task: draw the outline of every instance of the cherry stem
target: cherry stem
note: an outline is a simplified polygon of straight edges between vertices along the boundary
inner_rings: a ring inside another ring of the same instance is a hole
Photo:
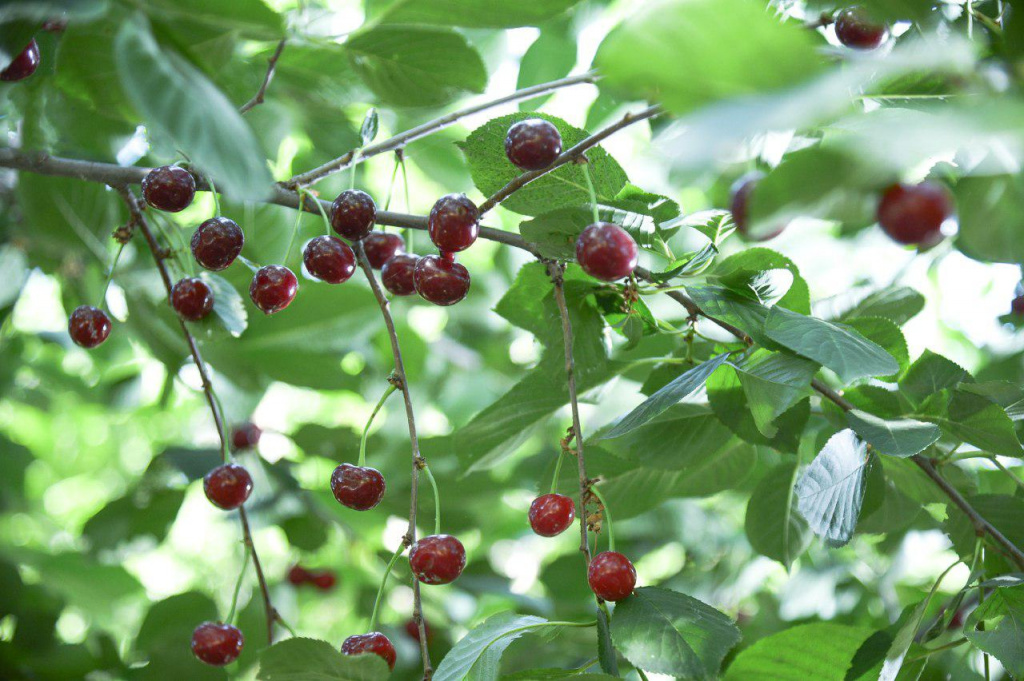
[[[599,212],[596,192],[589,169],[589,162],[587,162],[582,165],[583,174],[587,184],[594,223],[600,222]]]
[[[440,497],[437,485],[434,477],[428,465],[424,461],[422,469],[425,473],[432,488],[435,502],[435,521],[434,534],[440,534],[441,520],[440,501]]]
[[[556,460],[556,464],[552,481],[550,492],[552,494],[556,493],[562,464],[566,452],[560,452]]]
[[[374,408],[365,425],[361,438],[358,462],[358,466],[362,467],[365,466],[366,456],[366,445],[370,428],[374,419],[390,395],[398,388],[393,384],[389,384],[387,388]]]
[[[385,202],[384,209],[386,212],[390,209],[393,193],[397,178],[400,164],[400,157],[396,156],[392,174],[390,180]],[[407,206],[405,210],[408,210]]]
[[[236,258],[240,261],[250,269],[253,273],[257,273],[260,269],[259,266],[243,256],[240,255]]]
[[[228,445],[228,440],[225,433],[220,433],[221,437],[220,438],[222,454],[225,465],[231,462],[231,457]],[[222,402],[211,384],[209,391],[210,396],[216,404],[218,412],[222,415],[225,414]]]
[[[331,234],[331,222],[321,202],[313,195],[311,191],[304,187],[300,187],[298,191],[300,195],[300,205],[301,203],[301,197],[304,195],[309,197],[316,206],[324,221],[325,231],[328,236]]]
[[[296,237],[298,233],[302,217],[305,211],[299,210],[296,217],[286,251],[282,262],[286,264],[292,251]],[[300,205],[303,200],[303,198],[300,194]]]
[[[121,243],[114,257],[109,270],[98,305],[96,306],[101,309],[105,307],[106,296],[113,278],[115,270],[126,244],[125,243]]]
[[[404,153],[399,150],[397,151],[403,179],[403,183],[405,206],[407,212],[411,210],[410,189],[404,155]],[[414,230],[411,228],[406,228],[407,253],[412,253],[414,241]]]
[[[251,553],[250,547],[246,543],[245,548],[245,552],[241,569],[237,579],[233,595],[229,612],[225,621],[226,624],[232,624],[233,622],[237,607],[238,599],[243,580],[247,570]]]
[[[207,181],[210,187],[210,192],[214,202],[215,206],[214,210],[216,218],[221,216],[221,209],[220,205],[219,194],[213,181],[212,178],[206,177]]]
[[[353,190],[355,188],[356,180],[356,165],[352,164],[350,168],[350,175],[349,190]],[[359,156],[361,149],[358,148],[353,151],[353,159]]]
[[[592,485],[590,489],[600,502],[603,508],[603,524],[607,526],[608,532],[609,551],[615,551],[615,544],[613,528],[613,523],[609,508],[603,496],[596,485]]]
[[[399,546],[388,563],[377,593],[370,621],[369,632],[376,631],[378,621],[379,609],[389,576],[393,568],[397,561],[404,552],[405,548],[404,540]]]

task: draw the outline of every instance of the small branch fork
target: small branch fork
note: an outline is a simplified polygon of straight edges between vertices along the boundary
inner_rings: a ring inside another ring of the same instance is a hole
[[[244,114],[263,102],[268,88],[275,75],[277,63],[285,47],[287,39],[283,37],[279,42],[274,52],[268,61],[268,67],[264,78],[256,94],[247,102],[240,107],[239,112]]]

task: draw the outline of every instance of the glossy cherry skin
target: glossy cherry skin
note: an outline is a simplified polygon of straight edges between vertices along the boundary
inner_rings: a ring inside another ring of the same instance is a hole
[[[200,321],[212,311],[214,304],[213,292],[207,284],[198,278],[183,278],[174,285],[171,292],[171,302],[172,306],[181,318],[188,321]]]
[[[405,241],[399,234],[387,232],[372,232],[362,242],[365,254],[372,267],[379,270],[384,266],[386,262],[396,255],[405,252]]]
[[[509,128],[505,141],[505,149],[508,159],[519,168],[525,170],[538,170],[548,167],[562,151],[562,140],[559,132],[553,124],[542,119],[527,119],[514,124]]]
[[[408,636],[417,642],[420,641],[420,634],[419,629],[416,623],[413,619],[410,619],[405,622],[404,628]],[[433,640],[433,632],[428,623],[424,619],[424,628],[428,644]]]
[[[531,504],[528,516],[531,527],[536,534],[546,537],[553,537],[565,531],[572,523],[575,517],[575,508],[573,500],[565,495],[555,494],[546,494],[535,499]]]
[[[479,233],[479,212],[475,204],[462,194],[450,194],[442,197],[435,202],[428,217],[428,233],[432,241],[440,251],[452,253],[465,250],[475,242]]]
[[[383,266],[381,279],[385,288],[394,295],[403,296],[410,295],[415,292],[414,270],[420,257],[409,254],[398,254],[387,261]]]
[[[629,276],[637,265],[638,257],[638,248],[632,237],[619,226],[608,223],[596,223],[586,227],[577,239],[576,248],[577,261],[586,272],[596,278],[610,282]]]
[[[738,232],[746,238],[753,241],[765,241],[775,238],[785,230],[785,224],[774,229],[765,231],[757,235],[752,235],[749,230],[749,224],[748,219],[750,198],[759,181],[763,178],[763,174],[755,171],[741,177],[732,185],[731,194],[730,210]]]
[[[254,276],[250,286],[250,297],[254,304],[267,315],[273,314],[287,308],[295,298],[298,288],[298,283],[294,274],[286,267],[279,265],[270,265],[262,267]]]
[[[409,555],[411,570],[420,582],[430,585],[438,585],[450,583],[460,576],[466,564],[466,555],[464,547],[458,539],[450,535],[440,534],[425,537],[417,541],[412,547]]]
[[[1019,295],[1014,298],[1011,303],[1011,313],[1019,317],[1024,317],[1024,295]]]
[[[303,259],[306,269],[312,276],[329,284],[339,284],[348,280],[355,271],[356,265],[355,255],[351,248],[341,240],[332,236],[318,236],[310,241],[303,250]]]
[[[942,240],[941,228],[943,223],[953,212],[953,202],[948,192],[942,185],[926,181],[917,185],[897,184],[886,189],[878,205],[877,216],[879,224],[886,234],[899,243],[932,246]]]
[[[856,49],[869,50],[877,48],[888,37],[888,30],[885,25],[874,22],[863,8],[853,7],[842,10],[837,14],[834,27],[837,39],[845,46]]]
[[[236,660],[241,653],[244,643],[244,638],[240,630],[232,625],[212,622],[203,622],[192,632],[191,647],[193,653],[200,661],[213,666],[224,666]]]
[[[433,255],[420,257],[414,268],[414,282],[416,291],[427,301],[440,306],[450,306],[464,299],[470,288],[470,276],[468,270],[461,264]]]
[[[373,468],[356,466],[345,463],[336,467],[331,478],[331,489],[336,499],[345,506],[360,511],[372,509],[379,504],[383,497],[386,489],[385,479],[380,472]]]
[[[308,582],[311,582],[313,577],[311,573],[300,565],[294,565],[289,571],[287,575],[288,582],[295,586],[300,586]]]
[[[386,661],[392,671],[396,662],[396,651],[390,640],[383,634],[379,632],[371,632],[366,634],[350,636],[342,643],[341,652],[346,655],[356,655],[370,653],[377,655]]]
[[[351,189],[342,192],[336,199],[333,204],[331,216],[331,223],[334,230],[343,237],[353,241],[359,240],[370,234],[376,217],[376,207],[374,201],[367,193],[360,190]]]
[[[246,422],[236,426],[232,433],[232,446],[237,451],[252,449],[258,446],[262,434],[262,430],[252,422]]]
[[[17,55],[6,68],[0,71],[0,80],[10,82],[20,81],[32,75],[36,70],[40,62],[40,52],[36,42],[33,38],[22,52]]]
[[[631,595],[635,587],[637,575],[634,566],[622,553],[607,551],[598,554],[592,560],[588,569],[588,582],[593,592],[600,598],[607,601],[619,601]]]
[[[309,581],[318,589],[322,591],[329,591],[336,585],[336,577],[334,573],[330,571],[322,571],[312,575]]]
[[[224,510],[232,510],[241,506],[249,497],[253,488],[253,482],[251,476],[245,468],[237,464],[231,463],[213,468],[204,478],[204,492],[211,503]]]
[[[141,185],[144,198],[150,206],[168,212],[178,212],[189,206],[194,198],[196,188],[194,179],[190,172],[181,167],[173,166],[163,166],[151,170],[142,181]]]
[[[240,227],[232,220],[222,217],[215,217],[202,222],[193,234],[191,241],[191,250],[195,259],[202,267],[214,271],[220,271],[231,265],[240,253],[244,245],[244,235]]]
[[[111,329],[111,321],[104,311],[93,306],[83,305],[75,309],[70,316],[68,328],[70,337],[79,346],[89,349],[96,347],[104,342],[109,336]]]

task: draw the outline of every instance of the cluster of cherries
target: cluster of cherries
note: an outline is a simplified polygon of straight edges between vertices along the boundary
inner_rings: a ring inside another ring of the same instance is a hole
[[[336,585],[336,576],[334,572],[329,570],[310,570],[302,566],[297,564],[290,569],[287,575],[288,581],[294,586],[299,587],[308,584],[322,591],[330,591]]]

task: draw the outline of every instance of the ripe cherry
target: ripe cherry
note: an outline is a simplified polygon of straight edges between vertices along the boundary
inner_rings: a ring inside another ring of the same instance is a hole
[[[394,646],[386,636],[379,632],[371,632],[366,634],[350,636],[342,643],[341,652],[346,655],[356,655],[370,653],[377,655],[387,662],[389,668],[393,670],[396,662],[396,654]]]
[[[572,523],[575,517],[575,509],[573,500],[565,495],[555,494],[546,494],[535,499],[530,506],[528,517],[531,527],[536,534],[546,537],[553,537],[565,531]]]
[[[22,52],[15,57],[6,68],[0,71],[0,80],[10,82],[20,81],[32,75],[36,70],[40,62],[40,52],[36,42],[33,38]]]
[[[433,243],[443,252],[458,252],[466,249],[474,243],[479,233],[479,212],[475,204],[462,194],[448,194],[437,200],[432,208],[428,217],[428,233]]]
[[[363,511],[371,509],[378,505],[383,498],[386,488],[385,480],[381,473],[374,468],[357,466],[345,463],[336,467],[331,478],[331,489],[336,499],[345,506],[356,510]]]
[[[902,244],[913,244],[926,247],[932,246],[942,240],[941,226],[953,212],[952,200],[947,190],[942,186],[932,182],[926,181],[917,185],[895,184],[886,189],[878,205],[877,214],[879,225],[892,239]]]
[[[318,589],[322,591],[329,591],[336,585],[336,577],[334,573],[330,571],[322,571],[312,575],[309,581]]]
[[[240,253],[244,244],[244,235],[240,227],[232,220],[222,217],[215,217],[202,222],[193,234],[191,241],[191,250],[196,261],[204,268],[215,271],[223,270],[233,263]]]
[[[619,601],[631,595],[635,586],[637,575],[634,567],[627,557],[620,553],[611,551],[607,551],[598,554],[592,560],[588,569],[588,582],[593,592],[600,598],[607,601]]]
[[[245,468],[237,464],[231,463],[213,468],[204,478],[204,492],[211,503],[224,510],[232,510],[241,506],[250,496],[253,486],[252,478]]]
[[[576,244],[576,253],[578,262],[587,273],[596,278],[611,282],[630,275],[636,266],[638,259],[637,245],[631,236],[619,226],[608,223],[596,223],[585,228],[578,238]]]
[[[183,278],[174,285],[171,292],[171,304],[180,317],[188,321],[200,321],[210,313],[214,305],[213,293],[208,285],[199,278]]]
[[[79,346],[89,349],[96,347],[104,342],[109,336],[111,329],[110,319],[104,311],[93,306],[83,305],[75,309],[70,316],[68,328],[70,337]]]
[[[245,422],[236,426],[232,433],[232,446],[237,451],[252,449],[258,446],[262,434],[262,430],[252,422]]]
[[[539,170],[551,165],[561,152],[562,144],[560,133],[554,125],[542,119],[527,119],[514,124],[509,128],[505,141],[506,155],[513,164],[524,170]]]
[[[332,236],[318,236],[310,241],[303,250],[303,260],[306,268],[311,275],[329,284],[339,284],[348,280],[354,272],[356,267],[355,256],[351,248],[340,239]]]
[[[387,261],[397,254],[404,253],[405,244],[404,240],[399,234],[387,232],[372,232],[363,241],[363,248],[369,262],[374,269],[381,269]]]
[[[756,235],[750,235],[748,218],[750,198],[759,181],[763,178],[763,174],[755,171],[741,177],[732,185],[730,210],[738,232],[746,238],[755,241],[766,241],[774,238],[782,233],[785,229],[785,224],[774,229],[768,230]]]
[[[836,36],[840,43],[851,48],[863,50],[869,50],[877,48],[887,38],[888,30],[885,25],[874,22],[865,10],[860,7],[853,7],[842,10],[837,14],[835,22],[835,30]]]
[[[465,566],[466,560],[465,549],[458,539],[450,535],[440,534],[425,537],[417,541],[412,547],[409,555],[411,570],[420,582],[431,585],[448,584],[460,576]]]
[[[287,577],[288,581],[294,586],[300,586],[311,581],[313,577],[311,573],[300,565],[294,565],[289,571]]]
[[[372,198],[366,193],[360,190],[351,189],[342,192],[333,203],[331,222],[333,229],[342,236],[353,241],[361,239],[371,232],[376,216],[376,207]]]
[[[1011,305],[1011,313],[1016,316],[1020,317],[1024,317],[1024,295],[1018,295],[1012,300]]]
[[[382,282],[386,289],[394,295],[403,296],[410,295],[415,292],[414,271],[420,257],[409,254],[398,254],[387,261],[382,268]]]
[[[420,633],[417,624],[414,619],[410,619],[405,622],[404,628],[408,636],[417,642],[420,641]],[[424,620],[424,628],[428,644],[433,640],[433,632],[428,623]]]
[[[244,638],[240,630],[232,625],[212,622],[204,622],[194,629],[191,642],[192,653],[201,661],[211,666],[224,666],[236,660],[241,653],[244,643]]]
[[[152,170],[146,175],[141,184],[144,197],[147,203],[154,208],[169,212],[178,212],[189,206],[193,201],[196,189],[195,180],[189,171],[177,166],[162,166]]]
[[[267,315],[273,314],[287,308],[294,299],[298,288],[297,279],[290,269],[281,265],[266,265],[256,272],[250,284],[250,297],[254,304]]]
[[[433,255],[420,257],[414,268],[414,283],[416,291],[426,300],[439,306],[448,306],[460,302],[467,294],[470,287],[470,276],[468,270],[462,265],[451,260]]]

